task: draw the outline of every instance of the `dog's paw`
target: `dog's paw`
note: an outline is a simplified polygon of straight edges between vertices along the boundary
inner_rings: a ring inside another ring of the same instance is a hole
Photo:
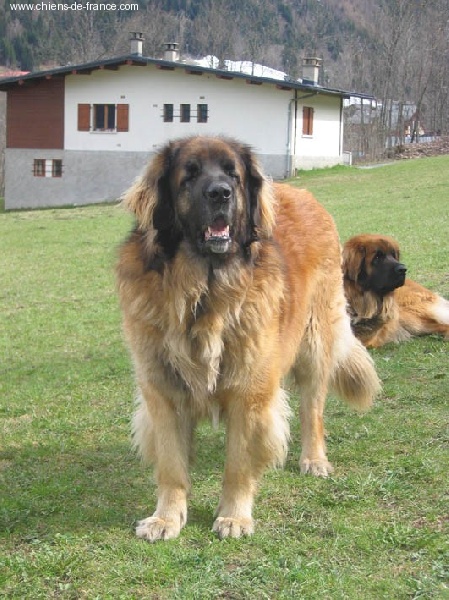
[[[168,540],[178,537],[181,529],[180,522],[176,522],[174,520],[151,516],[137,523],[136,532],[137,537],[144,539],[150,542],[154,542],[158,540]]]
[[[247,518],[241,519],[226,517],[217,517],[214,523],[212,531],[218,534],[219,539],[223,539],[229,537],[234,538],[238,538],[242,536],[250,536],[254,531],[254,527],[253,520]]]
[[[326,459],[317,459],[313,460],[305,458],[300,460],[300,468],[301,474],[310,474],[314,476],[321,477],[328,477],[334,470],[332,464]]]

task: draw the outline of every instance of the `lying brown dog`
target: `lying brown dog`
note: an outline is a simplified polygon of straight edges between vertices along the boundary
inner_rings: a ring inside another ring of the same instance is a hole
[[[413,336],[438,333],[449,339],[449,302],[440,296],[417,283],[406,278],[406,267],[399,260],[399,250],[398,243],[390,237],[381,235],[361,234],[353,237],[346,242],[343,249],[343,263],[345,294],[347,298],[353,331],[366,347],[378,347],[390,342],[398,342],[406,340]]]

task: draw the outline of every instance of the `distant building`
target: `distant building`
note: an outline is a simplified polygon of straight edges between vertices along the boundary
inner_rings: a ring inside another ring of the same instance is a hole
[[[7,92],[7,137],[5,159],[5,204],[8,209],[14,208],[84,204],[117,199],[141,171],[154,152],[170,139],[191,134],[223,134],[237,138],[252,145],[266,173],[278,180],[294,174],[296,170],[335,165],[343,162],[343,100],[355,93],[318,86],[319,59],[306,59],[302,81],[222,70],[201,64],[180,62],[176,44],[167,45],[164,60],[141,56],[142,37],[139,33],[133,37],[131,53],[125,56],[27,74],[20,74],[0,80],[0,91]]]

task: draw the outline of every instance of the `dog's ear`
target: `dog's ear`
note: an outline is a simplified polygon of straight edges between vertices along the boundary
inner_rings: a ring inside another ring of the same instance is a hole
[[[173,160],[173,156],[176,151],[173,144],[170,143],[157,153],[144,172],[125,193],[122,200],[126,208],[135,214],[140,228],[146,230],[153,229],[169,229],[173,226],[174,218],[174,210],[169,181],[171,164]]]
[[[246,189],[248,224],[248,240],[249,242],[259,239],[268,238],[272,236],[275,220],[275,208],[272,187],[263,174],[260,166],[250,146],[242,145],[238,151],[245,165],[246,177]]]
[[[359,276],[362,270],[366,256],[366,247],[362,244],[349,241],[344,245],[342,255],[342,265],[344,277],[352,281],[357,282]]]

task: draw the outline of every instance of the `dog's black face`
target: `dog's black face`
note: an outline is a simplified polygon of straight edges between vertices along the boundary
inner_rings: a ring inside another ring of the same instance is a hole
[[[366,291],[371,291],[376,293],[381,296],[391,292],[395,289],[404,285],[407,268],[398,259],[397,254],[394,248],[375,248],[366,256],[362,264],[360,272],[357,279],[357,283]]]
[[[345,281],[354,283],[364,292],[372,292],[381,297],[391,292],[405,283],[406,267],[399,261],[399,247],[395,239],[387,236],[372,234],[361,234],[350,238],[343,246],[343,269]]]
[[[187,138],[167,148],[165,160],[166,168],[158,183],[159,192],[153,218],[154,226],[158,233],[157,240],[168,257],[173,256],[181,240],[186,240],[194,251],[205,257],[215,260],[244,252],[256,237],[258,195],[264,180],[253,163],[249,149],[231,140],[199,138]]]
[[[237,251],[236,242],[239,238],[238,225],[245,216],[240,201],[241,195],[241,166],[237,158],[226,154],[216,157],[202,157],[196,156],[190,157],[180,166],[181,176],[180,184],[172,183],[173,197],[177,199],[177,213],[186,234],[192,243],[201,254],[224,254]]]

